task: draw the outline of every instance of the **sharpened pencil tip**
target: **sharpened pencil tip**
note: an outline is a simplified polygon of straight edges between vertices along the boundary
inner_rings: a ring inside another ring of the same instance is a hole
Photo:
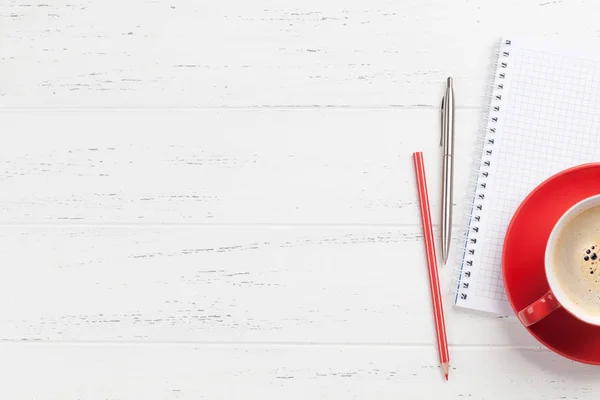
[[[448,381],[449,371],[449,363],[447,362],[443,363],[442,362],[441,367],[443,372],[445,376],[446,381]]]

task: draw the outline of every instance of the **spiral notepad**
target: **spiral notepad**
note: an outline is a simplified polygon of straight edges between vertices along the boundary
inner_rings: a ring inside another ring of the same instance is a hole
[[[600,49],[586,49],[516,38],[503,38],[500,44],[489,101],[473,173],[473,189],[469,197],[465,235],[462,241],[457,271],[455,304],[461,307],[502,314],[512,313],[503,286],[501,270],[501,255],[505,232],[512,216],[521,202],[538,184],[559,171],[580,164],[600,160]]]

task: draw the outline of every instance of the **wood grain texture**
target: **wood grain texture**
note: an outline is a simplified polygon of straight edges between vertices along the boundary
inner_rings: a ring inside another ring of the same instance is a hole
[[[502,34],[521,33],[599,42],[596,2],[550,0],[460,1],[283,1],[105,0],[10,0],[0,3],[0,177],[0,366],[2,399],[149,399],[314,398],[595,399],[600,388],[596,368],[571,362],[539,347],[514,318],[488,316],[452,309],[450,292],[444,296],[451,357],[450,383],[443,383],[436,352],[411,155],[416,150],[425,154],[434,223],[439,221],[440,155],[438,145],[439,104],[446,75],[455,77],[458,131],[455,212],[462,212],[476,135],[495,42]],[[450,267],[442,267],[443,288],[451,288]]]
[[[0,124],[5,140],[0,149],[0,223],[189,223],[220,224],[420,224],[418,202],[412,160],[413,151],[424,151],[434,222],[439,223],[440,206],[441,160],[438,144],[439,114],[433,110],[397,110],[391,111],[331,110],[271,111],[175,111],[5,112],[0,115]],[[463,212],[464,193],[468,184],[474,138],[478,130],[479,112],[471,110],[458,112],[457,125],[460,135],[457,141],[456,212]]]
[[[430,399],[443,394],[443,398],[503,400],[507,398],[552,400],[567,399],[596,399],[600,388],[596,368],[566,361],[550,352],[509,348],[451,348],[454,359],[449,382],[444,382],[436,361],[434,349],[417,347],[259,346],[199,346],[181,345],[177,346],[101,345],[4,345],[0,346],[3,356],[0,360],[0,368],[4,381],[0,388],[0,396],[16,400],[137,399],[190,399],[275,398],[298,399]]]
[[[459,107],[478,107],[493,55],[491,44],[506,33],[525,33],[546,36],[567,35],[598,42],[597,9],[596,2],[580,1],[513,0],[498,2],[461,0],[450,4],[441,0],[391,2],[386,0],[329,2],[314,0],[298,2],[232,0],[207,3],[190,0],[93,0],[81,1],[47,0],[36,2],[28,0],[10,0],[0,5],[0,83],[0,105],[7,107],[247,107],[438,107],[445,77],[454,76]],[[577,23],[565,23],[564,15],[577,15]]]
[[[0,318],[0,340],[100,341],[185,342],[279,342],[393,344],[433,344],[435,338],[422,237],[419,227],[399,229],[365,228],[232,228],[225,227],[84,228],[58,226],[50,228],[5,228],[0,230],[0,264],[9,266],[0,285],[0,302],[6,306]],[[449,344],[538,346],[514,318],[480,315],[453,309],[449,266],[441,269]]]

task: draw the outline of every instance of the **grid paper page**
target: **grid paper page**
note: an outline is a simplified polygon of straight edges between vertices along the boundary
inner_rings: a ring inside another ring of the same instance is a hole
[[[505,79],[496,78],[495,87],[502,84],[502,98],[496,110],[492,105],[490,113],[497,116],[489,177],[486,182],[485,205],[478,228],[477,253],[474,257],[467,296],[457,296],[456,305],[500,314],[512,314],[503,285],[501,271],[501,255],[505,232],[512,216],[522,201],[538,184],[559,171],[583,163],[599,161],[598,152],[600,148],[600,58],[597,51],[584,52],[570,48],[554,48],[548,44],[516,39],[503,40],[507,45],[508,56],[501,50],[499,63],[506,63],[500,71],[505,73]],[[486,133],[486,144],[491,134]]]

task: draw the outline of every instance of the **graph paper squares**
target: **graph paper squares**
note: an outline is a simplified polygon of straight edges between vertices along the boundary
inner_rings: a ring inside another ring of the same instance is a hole
[[[497,131],[493,134],[495,159],[490,171],[490,179],[487,183],[485,203],[485,221],[481,221],[477,247],[479,261],[472,266],[471,290],[468,307],[477,308],[477,297],[507,302],[501,274],[502,247],[505,233],[511,218],[522,200],[540,183],[557,172],[576,165],[597,160],[600,143],[600,60],[572,57],[553,52],[544,52],[525,47],[520,47],[516,41],[512,41],[504,85],[508,90],[502,94],[501,109]]]

